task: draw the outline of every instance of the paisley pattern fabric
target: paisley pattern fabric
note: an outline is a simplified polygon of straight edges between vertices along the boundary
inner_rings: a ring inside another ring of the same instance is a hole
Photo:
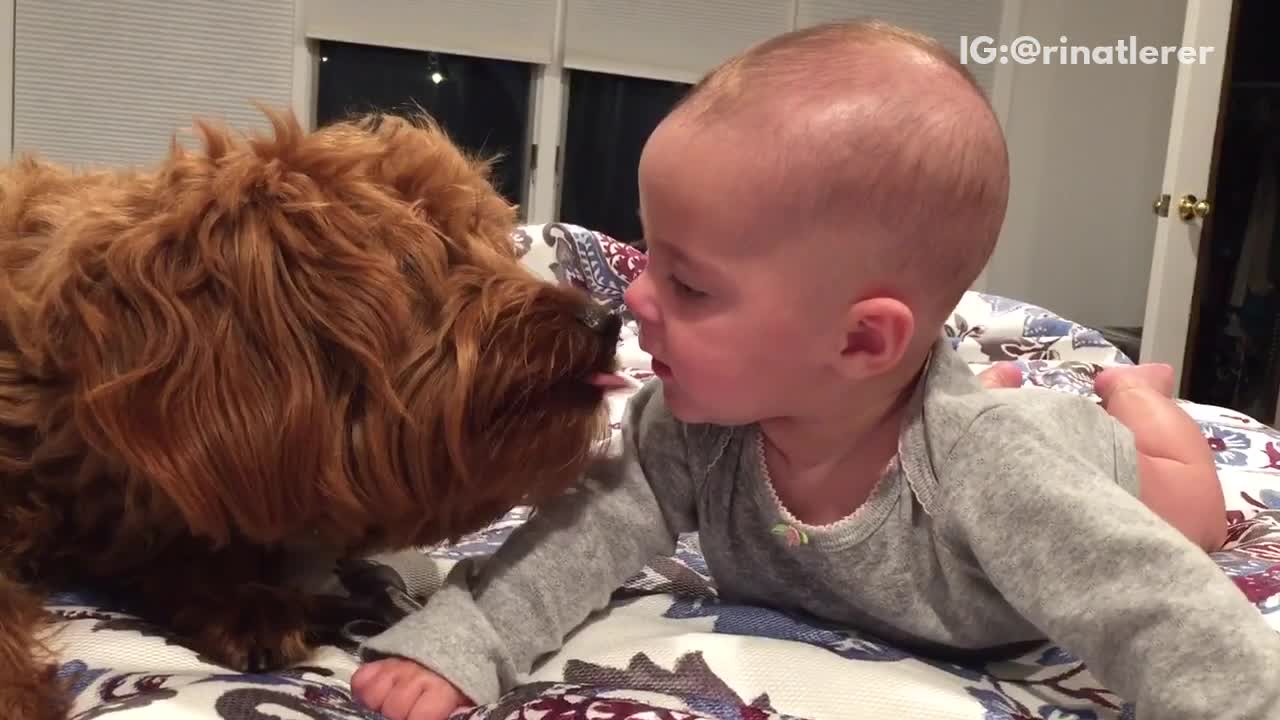
[[[739,719],[924,717],[961,720],[1109,720],[1133,717],[1133,708],[1097,683],[1083,664],[1049,643],[1010,660],[962,666],[912,655],[854,629],[776,610],[721,603],[694,534],[683,537],[674,556],[656,559],[616,593],[608,610],[595,616],[498,703],[459,714],[473,720],[664,719]],[[48,606],[61,625],[55,644],[63,654],[62,674],[75,678],[77,719],[262,720],[266,718],[377,719],[352,699],[348,686],[358,642],[421,604],[456,562],[484,560],[529,516],[522,507],[455,546],[414,550],[345,564],[326,579],[331,589],[352,598],[352,616],[320,631],[322,644],[304,664],[270,675],[237,674],[209,664],[160,628],[119,612],[88,589],[55,597]],[[1232,541],[1215,557],[1222,569],[1279,631],[1280,625],[1280,434],[1249,417],[1221,408],[1188,404],[1217,460],[1228,503]],[[970,292],[957,307],[945,331],[975,371],[1000,360],[1018,362],[1027,383],[1092,397],[1092,380],[1101,367],[1132,362],[1094,331],[1017,300]],[[521,228],[513,238],[527,266],[549,281],[576,285],[627,318],[619,349],[625,373],[641,381],[651,376],[648,357],[639,350],[634,326],[623,301],[623,290],[645,266],[642,253],[588,229],[559,223]],[[627,396],[610,400],[616,428]]]
[[[644,269],[646,262],[644,254],[628,245],[600,233],[570,224],[554,223],[543,225],[522,227],[515,232],[516,247],[524,250],[522,257],[525,263],[541,276],[549,280],[578,287],[586,291],[595,299],[616,312],[629,316],[623,301],[623,294],[628,284]]]

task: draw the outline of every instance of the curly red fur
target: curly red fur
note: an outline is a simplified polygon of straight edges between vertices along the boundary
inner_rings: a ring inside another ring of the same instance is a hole
[[[543,283],[521,268],[509,237],[516,213],[492,188],[485,164],[463,154],[430,121],[374,116],[304,132],[290,114],[268,113],[274,134],[246,136],[200,121],[201,150],[174,148],[158,167],[144,171],[77,173],[28,157],[0,172],[0,717],[43,720],[64,714],[39,642],[42,593],[57,587],[101,586],[123,592],[138,612],[183,634],[194,648],[231,667],[278,666],[306,653],[305,626],[314,600],[283,582],[288,554],[303,549],[339,557],[448,540],[480,527],[515,505],[539,501],[575,480],[605,427],[601,392],[585,381],[592,373],[611,369],[617,333],[590,329],[577,319],[588,299],[576,291]]]

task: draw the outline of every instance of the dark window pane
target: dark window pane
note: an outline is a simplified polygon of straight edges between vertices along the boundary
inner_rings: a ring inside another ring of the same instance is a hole
[[[404,113],[427,111],[461,147],[485,157],[502,155],[495,167],[495,184],[508,199],[523,206],[527,187],[526,163],[532,65],[518,62],[324,41],[319,44],[320,61],[316,118],[318,126],[361,112],[378,111]]]
[[[558,220],[576,224],[605,233],[623,242],[634,243],[642,239],[638,210],[637,168],[642,148],[652,131],[691,86],[685,84],[573,70],[570,75],[568,116],[566,124],[562,187]]]

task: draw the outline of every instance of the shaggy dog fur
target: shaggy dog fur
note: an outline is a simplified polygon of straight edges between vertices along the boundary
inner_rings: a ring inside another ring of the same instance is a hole
[[[0,718],[46,720],[66,714],[42,602],[57,587],[94,587],[127,599],[127,607],[177,633],[194,649],[233,669],[271,669],[301,659],[308,650],[307,627],[325,602],[289,584],[289,557],[301,552],[336,558],[435,543],[477,529],[510,508],[562,491],[580,473],[593,445],[607,434],[602,391],[590,378],[612,371],[619,324],[576,291],[544,283],[521,269],[510,238],[516,213],[491,187],[485,164],[465,156],[431,123],[375,116],[305,133],[290,115],[269,113],[274,134],[247,137],[199,122],[200,150],[174,149],[160,167],[144,172],[78,174],[29,158],[0,171]]]

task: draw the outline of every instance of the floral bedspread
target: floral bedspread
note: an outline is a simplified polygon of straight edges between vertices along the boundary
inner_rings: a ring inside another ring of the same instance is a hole
[[[521,686],[493,705],[464,712],[468,720],[567,719],[807,719],[904,717],[967,720],[1106,719],[1132,717],[1132,709],[1100,685],[1081,664],[1061,649],[1047,644],[1016,659],[976,666],[960,666],[908,654],[856,631],[769,609],[720,602],[693,535],[685,536],[674,557],[657,559],[616,594],[611,606],[588,621],[559,651],[541,662]],[[49,605],[62,622],[55,644],[63,650],[63,673],[76,675],[76,718],[261,720],[267,718],[378,718],[352,700],[347,683],[356,666],[353,653],[361,639],[384,627],[373,617],[415,609],[457,560],[489,555],[527,515],[518,509],[499,523],[458,545],[373,558],[337,569],[332,580],[334,589],[365,600],[378,611],[325,630],[325,642],[305,664],[271,675],[235,674],[207,663],[158,628],[96,603],[88,592],[59,595]],[[1219,408],[1187,404],[1218,459],[1232,523],[1230,544],[1215,556],[1221,568],[1279,631],[1280,622],[1280,434],[1250,418]],[[946,331],[975,370],[1001,359],[1021,363],[1026,383],[1089,395],[1092,377],[1102,365],[1131,362],[1097,333],[1030,305],[971,292],[957,308]],[[644,256],[599,234],[566,224],[525,227],[514,237],[527,263],[550,280],[575,283],[622,312],[622,291],[644,264]],[[649,377],[647,357],[640,351],[630,322],[620,345],[625,371],[639,381]],[[611,401],[615,420],[620,416],[625,396]]]

